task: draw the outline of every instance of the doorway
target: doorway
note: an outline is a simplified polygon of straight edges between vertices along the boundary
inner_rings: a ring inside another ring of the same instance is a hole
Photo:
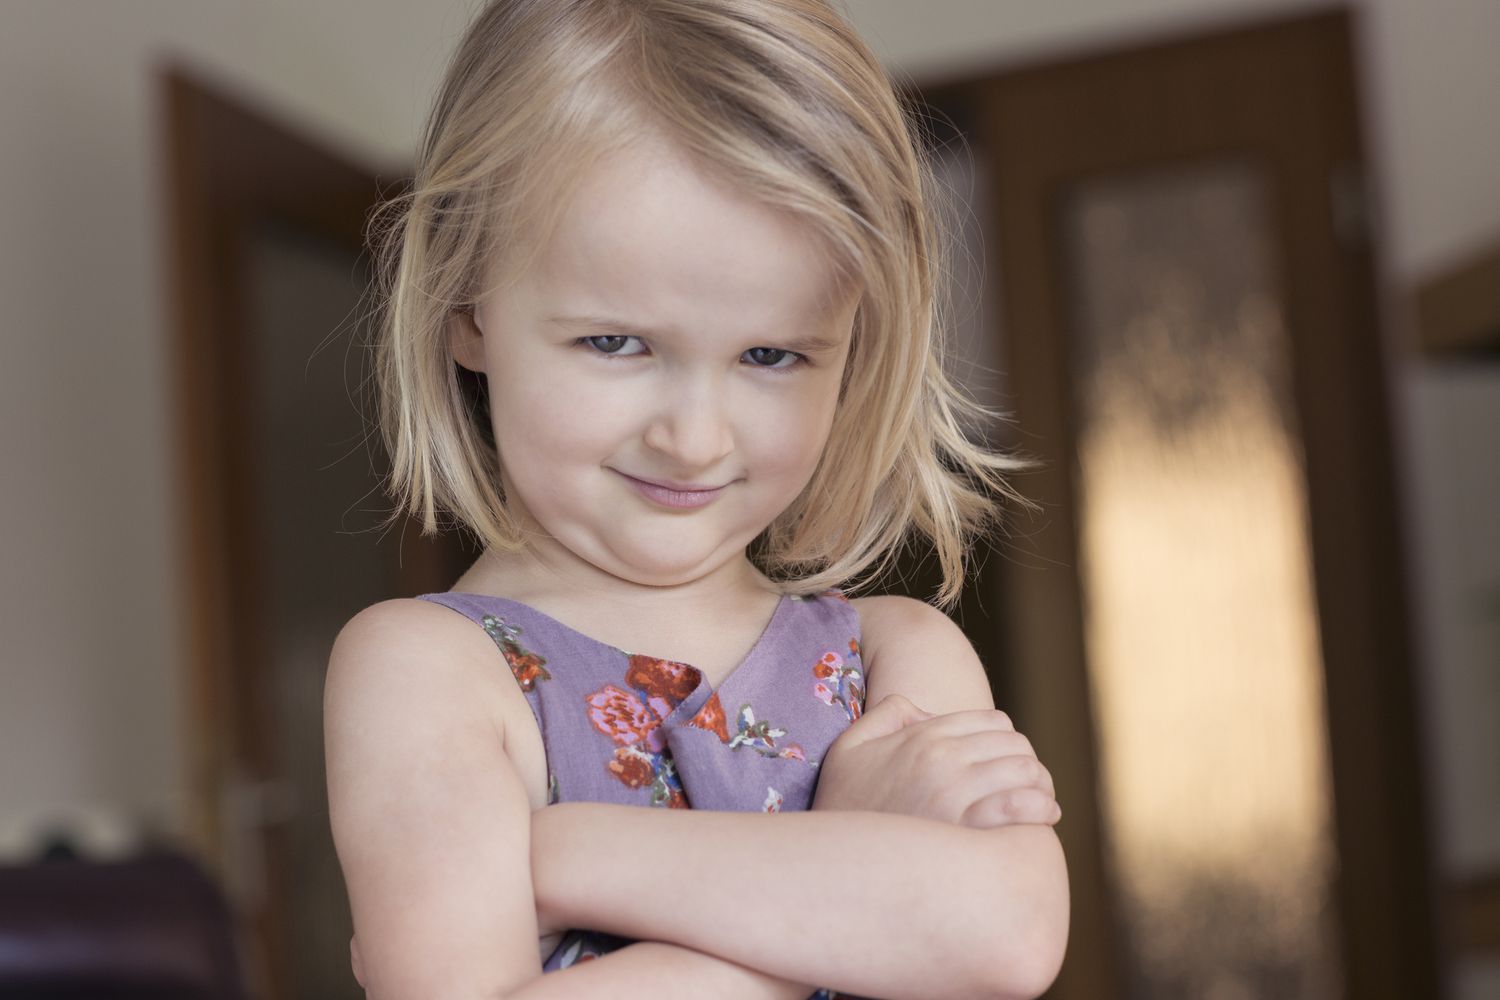
[[[1060,998],[1441,997],[1430,853],[1386,401],[1387,376],[1377,316],[1350,11],[1338,10],[913,87],[912,100],[926,104],[934,153],[982,232],[982,289],[959,292],[979,308],[975,324],[1002,377],[972,391],[1012,414],[1014,423],[993,429],[1004,445],[1042,463],[1014,482],[1044,513],[1015,519],[969,586],[957,616],[989,668],[997,698],[1056,779],[1073,899],[1068,959],[1049,996]],[[903,568],[909,593],[932,596],[916,556]]]
[[[235,905],[252,995],[270,1000],[362,998],[348,961],[352,922],[329,828],[322,742],[322,682],[336,632],[361,608],[385,599],[447,589],[477,553],[453,533],[431,542],[409,521],[381,530],[390,506],[380,487],[386,471],[383,447],[371,420],[366,223],[371,209],[406,170],[382,170],[317,140],[186,69],[172,68],[161,79],[167,126],[175,340],[188,609],[186,629],[193,839]]]

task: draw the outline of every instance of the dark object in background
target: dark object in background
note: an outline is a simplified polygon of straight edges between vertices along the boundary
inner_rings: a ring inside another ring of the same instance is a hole
[[[45,859],[29,865],[0,866],[0,997],[33,1000],[246,1000],[234,940],[233,919],[221,889],[193,859],[174,851],[156,848],[131,860],[104,862],[79,859],[68,850],[49,850]]]

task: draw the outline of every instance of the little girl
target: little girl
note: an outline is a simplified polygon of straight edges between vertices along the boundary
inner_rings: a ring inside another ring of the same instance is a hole
[[[1057,974],[1067,934],[1067,886],[1050,775],[993,701],[982,665],[956,626],[936,608],[904,597],[845,595],[887,567],[912,528],[933,541],[949,605],[961,590],[966,545],[993,521],[1013,461],[968,442],[958,415],[988,415],[944,379],[936,315],[935,187],[915,133],[877,61],[828,0],[491,0],[459,44],[427,127],[414,184],[385,214],[378,369],[393,494],[434,533],[440,509],[484,540],[485,552],[448,592],[375,604],[347,623],[333,647],[324,702],[331,824],[355,919],[355,972],[371,998],[568,997],[1037,997]]]

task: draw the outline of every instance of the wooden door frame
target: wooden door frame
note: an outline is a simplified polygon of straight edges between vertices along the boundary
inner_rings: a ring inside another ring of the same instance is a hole
[[[1076,452],[1066,350],[1067,294],[1061,283],[1063,255],[1054,213],[1063,190],[1089,173],[1148,168],[1230,153],[1221,131],[1200,128],[1204,100],[1248,132],[1236,153],[1269,163],[1296,402],[1305,447],[1311,547],[1325,676],[1334,832],[1339,858],[1333,889],[1339,913],[1345,996],[1373,999],[1443,996],[1433,895],[1433,860],[1403,566],[1387,401],[1388,385],[1368,232],[1360,230],[1364,156],[1356,89],[1353,14],[1337,10],[1176,37],[1115,51],[944,81],[919,81],[910,95],[969,120],[992,195],[987,230],[993,235],[1010,398],[1028,450],[1046,463],[1020,485],[1048,511],[1048,524],[1032,536],[1023,559],[999,560],[998,606],[1005,608],[1005,639],[985,660],[1007,663],[1016,713],[1054,776],[1067,816],[1057,829],[1067,852],[1073,893],[1070,957],[1050,996],[1096,1000],[1124,996],[1125,965],[1100,818],[1097,757],[1082,632],[1082,584],[1078,576]],[[1101,101],[1125,107],[1143,99],[1161,109],[1153,128],[1110,128]],[[1300,87],[1300,101],[1267,106],[1236,96],[1263,84],[1269,72]],[[1153,88],[1163,72],[1187,74],[1211,63],[1218,90]]]
[[[233,888],[240,875],[227,855],[226,803],[276,785],[275,730],[261,668],[269,652],[266,614],[259,597],[267,568],[250,529],[257,519],[253,400],[257,397],[247,256],[255,226],[266,220],[284,222],[360,256],[367,214],[381,193],[376,174],[256,109],[193,68],[171,63],[158,74],[169,230],[166,298],[171,308],[178,490],[182,521],[183,634],[189,837],[202,858],[223,884]],[[289,841],[284,827],[269,825],[263,839],[263,884],[254,888],[263,905],[242,917],[249,966],[266,1000],[290,997],[293,989],[284,917],[290,904]]]

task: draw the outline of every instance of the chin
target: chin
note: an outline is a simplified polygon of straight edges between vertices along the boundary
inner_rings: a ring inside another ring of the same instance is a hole
[[[616,573],[636,583],[653,586],[668,587],[690,582],[705,572],[706,560],[663,562],[655,561],[617,559]]]
[[[601,565],[618,577],[643,585],[666,587],[688,583],[718,567],[721,559],[716,550],[707,549],[700,551],[684,552],[680,542],[674,547],[670,541],[638,551],[613,547],[608,550],[608,562]],[[663,559],[663,550],[669,550],[675,558]]]

